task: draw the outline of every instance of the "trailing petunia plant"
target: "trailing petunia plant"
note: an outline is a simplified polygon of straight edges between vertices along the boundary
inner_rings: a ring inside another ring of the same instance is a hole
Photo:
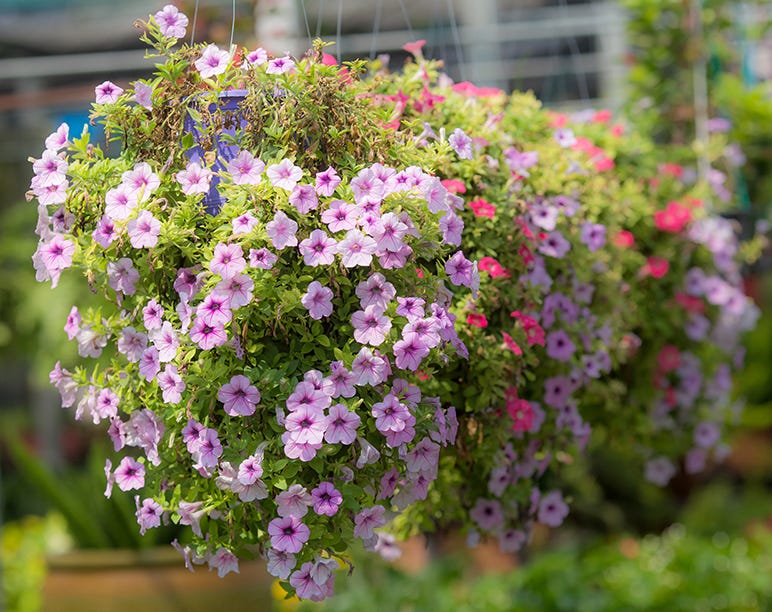
[[[142,533],[168,520],[191,526],[191,541],[178,545],[189,565],[206,562],[221,575],[238,570],[238,558],[262,556],[286,589],[304,598],[321,599],[332,593],[337,560],[356,539],[371,549],[379,547],[378,529],[393,516],[392,494],[398,481],[402,507],[423,496],[436,476],[440,449],[455,442],[455,409],[424,393],[422,378],[466,350],[453,325],[450,290],[474,291],[478,282],[477,268],[458,248],[457,232],[446,226],[456,202],[438,187],[431,153],[386,133],[384,111],[371,103],[354,63],[347,72],[322,64],[321,46],[303,60],[269,56],[261,49],[228,53],[213,45],[175,48],[188,20],[169,5],[141,26],[154,55],[162,59],[153,78],[125,90],[108,81],[97,87],[92,119],[104,125],[112,155],[90,142],[88,131],[71,139],[65,124],[47,139],[44,154],[35,161],[31,195],[38,199],[40,241],[33,259],[39,278],[55,285],[69,267],[81,273],[102,304],[82,312],[74,305],[64,328],[82,357],[96,360],[69,370],[57,363],[50,377],[76,418],[104,425],[119,455],[106,461],[107,490],[136,491],[136,514]]]

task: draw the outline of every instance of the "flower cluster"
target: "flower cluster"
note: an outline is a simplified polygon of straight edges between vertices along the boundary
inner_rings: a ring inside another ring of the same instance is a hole
[[[570,495],[560,488],[560,466],[585,449],[595,428],[608,429],[644,451],[646,479],[665,485],[683,454],[690,473],[718,457],[739,333],[753,326],[755,309],[739,288],[736,239],[726,222],[708,215],[693,192],[673,176],[637,163],[646,143],[600,113],[565,116],[544,112],[532,96],[452,82],[412,44],[416,60],[394,75],[372,64],[373,79],[360,80],[364,62],[341,68],[324,60],[320,47],[304,60],[270,56],[262,49],[229,54],[214,45],[174,48],[188,21],[170,5],[150,19],[144,39],[167,58],[153,81],[137,81],[125,90],[107,81],[97,88],[93,115],[123,147],[119,156],[109,157],[84,134],[71,140],[65,125],[49,137],[35,170],[29,198],[38,198],[40,246],[32,258],[39,278],[56,284],[63,269],[78,268],[102,299],[100,309],[71,310],[64,331],[96,365],[67,371],[58,362],[51,376],[65,407],[75,407],[75,418],[105,423],[118,457],[105,463],[107,490],[137,491],[137,519],[142,533],[168,519],[191,527],[191,541],[178,545],[188,564],[206,563],[224,576],[245,556],[261,555],[287,590],[314,601],[331,595],[337,562],[354,540],[389,555],[392,539],[384,529],[399,513],[406,528],[461,521],[473,542],[481,535],[496,537],[505,552],[523,547],[535,521],[555,528],[567,517]]]

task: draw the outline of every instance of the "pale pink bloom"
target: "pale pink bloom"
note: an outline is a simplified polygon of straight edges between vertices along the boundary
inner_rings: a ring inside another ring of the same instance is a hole
[[[459,128],[455,128],[448,138],[449,143],[453,149],[458,155],[460,159],[466,159],[470,160],[473,159],[472,139]]]
[[[115,483],[115,478],[112,472],[112,463],[109,458],[105,460],[104,471],[106,479],[106,487],[103,495],[107,498],[110,498],[112,493],[112,489]],[[121,449],[116,447],[116,452]]]
[[[137,81],[134,83],[135,101],[141,106],[149,110],[152,110],[152,94],[153,90],[152,86],[141,81]]]
[[[275,215],[273,220],[266,225],[266,232],[275,248],[282,249],[288,246],[297,246],[298,242],[295,234],[299,225],[282,211],[278,211]]]
[[[252,67],[258,66],[263,64],[268,61],[268,56],[266,50],[260,47],[248,53],[245,59],[248,65]]]
[[[146,334],[138,331],[133,326],[127,326],[122,331],[121,337],[118,339],[117,346],[118,352],[126,356],[128,362],[138,362],[142,354],[147,347],[148,339]]]
[[[179,11],[178,8],[172,5],[167,5],[153,15],[154,19],[158,25],[162,35],[166,37],[179,39],[185,36],[187,26],[189,21],[187,16]]]
[[[126,220],[137,205],[138,201],[136,191],[132,190],[128,185],[121,183],[118,187],[108,190],[105,196],[105,215],[114,221],[119,221]]]
[[[330,232],[347,231],[355,228],[359,209],[357,206],[345,202],[341,200],[335,200],[330,203],[328,208],[322,212],[321,219],[323,223],[327,224]]]
[[[117,261],[111,261],[107,263],[107,267],[108,281],[111,288],[126,295],[131,295],[136,291],[135,284],[139,279],[139,272],[134,268],[132,260],[128,258],[122,258]]]
[[[145,469],[143,465],[135,460],[131,457],[126,456],[122,458],[121,462],[115,470],[114,474],[115,482],[121,491],[128,491],[132,489],[140,489],[144,486],[145,478]]]
[[[351,371],[354,377],[355,384],[359,386],[369,385],[375,386],[385,381],[388,377],[388,362],[378,354],[374,354],[368,347],[362,347],[352,362]]]
[[[307,380],[305,380],[298,383],[293,392],[286,401],[287,409],[292,412],[305,408],[310,408],[321,414],[331,403],[331,399],[322,389],[317,387],[314,383]]]
[[[223,279],[230,278],[242,272],[246,267],[246,262],[243,256],[243,251],[241,246],[236,243],[231,244],[218,243],[215,247],[212,259],[210,261],[209,268],[212,273],[220,275]]]
[[[119,398],[113,390],[108,388],[102,388],[96,396],[94,409],[95,415],[95,419],[99,417],[102,419],[117,417],[117,410],[119,403]]]
[[[38,176],[33,177],[32,184],[34,194],[42,205],[48,206],[58,204],[62,204],[66,202],[68,182],[65,176],[61,175],[50,176],[46,183],[44,185]]]
[[[67,318],[64,330],[67,333],[69,341],[75,338],[79,330],[82,319],[77,306],[72,306],[71,310]]]
[[[157,300],[153,297],[143,309],[143,322],[146,329],[149,330],[160,328],[163,323],[163,318],[164,310],[162,306],[158,304]]]
[[[161,523],[162,507],[154,500],[150,498],[145,498],[140,505],[138,494],[134,496],[136,508],[135,516],[140,527],[140,535],[144,535],[148,529],[159,527]]]
[[[218,577],[222,578],[230,572],[239,573],[238,563],[238,559],[233,553],[222,547],[220,547],[214,554],[209,556],[208,563],[210,569],[217,568]]]
[[[327,167],[329,168],[323,172],[316,173],[316,193],[321,196],[328,197],[332,196],[337,186],[341,183],[341,179],[333,167]]]
[[[211,428],[205,428],[199,432],[198,443],[196,449],[196,457],[199,464],[205,468],[216,467],[219,458],[222,454],[223,450],[216,431]]]
[[[269,180],[273,186],[284,189],[288,191],[292,191],[302,177],[304,171],[299,167],[294,165],[290,159],[284,159],[277,164],[273,164],[267,167],[266,174]]]
[[[56,131],[49,135],[45,140],[45,146],[47,150],[53,151],[57,151],[62,148],[67,146],[69,142],[68,138],[69,134],[69,126],[66,122],[59,125]]]
[[[68,163],[53,150],[47,149],[42,153],[41,158],[33,161],[33,170],[35,177],[33,180],[33,186],[43,186],[55,183],[60,183],[65,179],[68,168]]]
[[[129,236],[131,245],[135,248],[151,248],[156,246],[160,234],[161,226],[160,221],[155,218],[150,211],[144,210],[136,218],[129,221],[127,225],[127,232]]]
[[[361,344],[368,344],[372,346],[378,346],[383,343],[390,331],[392,326],[391,321],[384,313],[382,308],[377,305],[369,305],[365,309],[354,312],[351,317],[351,322],[354,328],[354,339]]]
[[[289,203],[293,205],[301,214],[306,214],[312,210],[315,210],[319,204],[317,195],[314,189],[311,185],[296,185],[290,194],[289,199]]]
[[[263,451],[258,448],[258,452],[248,457],[239,465],[237,477],[238,481],[244,485],[253,485],[262,476],[263,472],[262,462],[263,458]]]
[[[157,375],[156,380],[162,392],[163,401],[170,404],[178,404],[181,400],[181,393],[186,389],[186,384],[179,374],[176,367],[170,364],[166,364],[165,369]]]
[[[374,536],[374,529],[386,525],[385,508],[379,504],[371,507],[361,510],[355,517],[354,537],[359,537],[366,541]]]
[[[318,281],[312,281],[309,285],[306,292],[301,299],[302,305],[309,311],[309,315],[314,319],[320,319],[328,316],[332,313],[333,307],[332,300],[333,294],[332,290],[324,286]]]
[[[222,402],[225,412],[230,416],[248,416],[253,415],[256,409],[256,404],[260,401],[261,396],[258,390],[245,375],[234,375],[226,385],[221,386],[218,392],[218,400]]]
[[[350,185],[355,197],[355,201],[358,205],[375,204],[380,204],[385,195],[385,188],[383,183],[370,168],[365,168],[359,172],[357,176],[351,180]]]
[[[45,270],[53,281],[52,286],[56,286],[61,271],[71,266],[73,257],[75,250],[75,244],[71,241],[58,234],[52,234],[50,238],[46,241],[41,241],[38,246],[36,253],[37,259],[39,263]]]
[[[462,234],[464,227],[464,223],[460,216],[459,216],[449,209],[439,221],[439,227],[443,234],[443,242],[456,246],[461,246]]]
[[[389,212],[381,216],[370,228],[370,233],[376,241],[377,250],[385,250],[393,252],[397,252],[401,250],[404,245],[402,241],[407,232],[407,227],[396,214]]]
[[[286,490],[278,494],[274,499],[277,505],[277,512],[280,517],[294,516],[300,518],[306,515],[308,511],[308,507],[313,504],[313,499],[305,487],[299,484],[293,484]]]
[[[382,274],[377,272],[370,275],[367,280],[359,283],[355,291],[356,295],[360,300],[361,307],[363,308],[373,305],[378,307],[385,311],[391,300],[395,297],[396,293],[394,285],[387,281]]]
[[[78,354],[82,357],[89,357],[96,358],[100,356],[104,347],[106,346],[108,339],[106,335],[101,334],[90,326],[84,326],[80,328],[76,338],[78,345]]]
[[[397,341],[394,345],[393,349],[395,357],[395,365],[400,369],[409,369],[413,371],[418,369],[423,358],[427,356],[430,352],[428,344],[416,335],[411,335],[410,337]]]
[[[348,410],[345,405],[339,403],[330,407],[327,423],[327,427],[324,434],[325,441],[332,444],[339,443],[348,445],[353,443],[356,438],[357,430],[361,423],[361,419],[357,413]]]
[[[431,212],[436,214],[442,211],[448,211],[447,197],[448,192],[439,179],[435,177],[431,177],[424,185],[422,191],[423,196],[427,203],[427,207]]]
[[[259,249],[250,249],[249,257],[250,261],[249,265],[253,268],[257,268],[267,270],[271,269],[276,261],[277,261],[279,257],[264,247]]]
[[[214,290],[215,293],[225,296],[228,301],[230,308],[235,309],[245,306],[252,301],[254,284],[253,280],[245,274],[239,274],[232,277],[224,279],[217,284]]]
[[[266,73],[271,74],[286,74],[292,72],[295,67],[295,62],[291,59],[289,55],[285,55],[285,56],[273,59],[268,62],[266,69]]]
[[[294,554],[300,552],[304,544],[309,538],[310,534],[310,530],[298,517],[290,515],[290,516],[273,519],[268,526],[268,533],[271,539],[271,546],[278,551],[288,552]]]
[[[285,427],[291,438],[295,443],[316,445],[321,444],[323,439],[327,424],[327,420],[323,411],[314,406],[304,405],[291,412],[285,418]]]
[[[300,242],[299,247],[300,253],[303,255],[305,264],[313,267],[321,265],[328,265],[333,263],[337,245],[336,241],[328,236],[323,230],[316,229],[312,231],[309,237]]]
[[[98,221],[92,234],[92,239],[103,248],[108,248],[111,243],[117,238],[118,232],[114,222],[106,215],[102,215],[104,216]]]
[[[201,193],[206,193],[209,191],[212,174],[211,169],[204,167],[202,168],[198,163],[192,162],[187,165],[186,169],[177,173],[176,178],[182,189],[183,193],[190,195]]]
[[[372,256],[376,250],[376,241],[355,228],[347,232],[346,236],[338,245],[337,250],[341,257],[342,262],[345,267],[349,268],[357,266],[369,266],[372,261]]]
[[[262,179],[261,175],[266,166],[260,159],[256,159],[248,150],[242,150],[228,165],[228,172],[231,174],[233,183],[239,185],[256,185],[260,183]]]
[[[153,380],[160,370],[159,352],[153,345],[144,350],[140,357],[139,364],[139,373],[148,381]]]
[[[425,474],[430,475],[432,479],[436,476],[440,450],[440,446],[432,441],[426,436],[416,444],[411,451],[408,452],[405,461],[408,471],[413,472],[421,472]]]
[[[122,88],[109,81],[106,81],[95,88],[96,104],[102,104],[113,103],[117,101],[119,97],[124,91]]]
[[[312,574],[315,566],[312,562],[304,562],[300,569],[292,573],[289,579],[291,585],[295,588],[296,594],[299,599],[308,599],[314,601],[321,601],[327,596],[328,592],[327,583],[323,585],[318,585]]]
[[[304,462],[310,461],[316,456],[316,452],[322,447],[322,444],[302,443],[295,440],[292,436],[292,432],[286,432],[282,434],[281,439],[284,444],[284,452],[287,457],[291,459],[299,459]]]
[[[177,350],[179,347],[179,342],[177,334],[174,330],[170,322],[165,321],[160,328],[153,329],[149,331],[149,338],[158,351],[159,355],[159,361],[163,363],[173,360],[176,356]]]
[[[179,501],[178,512],[180,516],[180,524],[191,526],[193,533],[200,537],[203,537],[200,527],[200,518],[204,515],[204,511],[200,508],[203,506],[203,502],[199,501],[193,502]]]
[[[395,395],[390,393],[384,397],[383,401],[373,404],[371,411],[372,415],[375,419],[376,428],[382,433],[402,431],[406,427],[407,423],[412,421],[412,416],[407,406],[401,402]]]
[[[237,217],[232,220],[233,234],[237,235],[250,233],[258,224],[258,220],[253,216],[251,212],[247,212]]]
[[[267,570],[271,575],[280,579],[285,580],[289,577],[292,570],[296,565],[296,559],[294,555],[286,552],[269,549],[267,553]]]
[[[140,162],[131,170],[125,171],[122,175],[122,184],[126,185],[129,191],[134,194],[139,201],[144,201],[148,199],[150,195],[156,191],[160,185],[160,178],[153,171],[147,162]]]
[[[199,72],[202,78],[209,78],[223,73],[227,68],[230,58],[230,54],[224,50],[220,50],[215,44],[209,44],[204,50],[201,57],[193,63]]]

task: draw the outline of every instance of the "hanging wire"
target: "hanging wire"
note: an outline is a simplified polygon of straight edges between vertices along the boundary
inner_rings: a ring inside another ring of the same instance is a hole
[[[336,38],[337,62],[339,66],[341,63],[341,37],[343,4],[343,0],[338,0],[337,24],[336,29]]]
[[[399,0],[400,5],[402,14],[408,29],[410,40],[411,38],[411,42],[415,37],[414,33],[408,13],[403,0]]]
[[[311,33],[310,26],[306,9],[305,4],[305,0],[301,0],[300,2],[303,14],[306,30],[309,42],[309,48],[313,48],[313,41]]]
[[[190,45],[193,46],[194,42],[196,27],[197,18],[199,7],[199,0],[196,0],[195,5],[192,24],[191,31]]]
[[[371,41],[370,56],[371,61],[375,60],[376,55],[377,51],[377,40],[380,28],[381,17],[382,9],[382,0],[377,0],[375,13],[373,25],[373,33]]]
[[[571,55],[571,60],[578,84],[580,95],[583,101],[587,101],[590,99],[589,92],[589,88],[586,75],[579,64],[578,60],[580,52],[575,36],[573,34],[568,37],[568,42]],[[563,11],[567,11],[567,5],[566,0],[560,0],[560,6]]]
[[[447,0],[448,13],[451,24],[451,30],[454,41],[457,58],[456,57],[457,64],[462,81],[466,81],[465,61],[457,22],[453,4],[453,0]]]
[[[229,47],[229,53],[233,46],[236,16],[236,0],[232,0],[232,19],[230,36]]]
[[[320,0],[318,6],[316,27],[315,36],[317,38],[321,37],[321,32],[324,12],[325,0]]]

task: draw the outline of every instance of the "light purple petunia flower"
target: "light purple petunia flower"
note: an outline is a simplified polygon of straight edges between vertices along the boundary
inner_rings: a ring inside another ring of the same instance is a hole
[[[161,224],[149,211],[145,210],[140,213],[136,218],[129,221],[127,225],[127,232],[129,236],[131,245],[135,248],[151,248],[156,246],[160,234]]]
[[[288,159],[284,159],[277,164],[273,164],[267,167],[266,174],[269,180],[273,186],[284,189],[288,191],[292,191],[302,177],[303,173],[303,169],[295,165]]]
[[[215,553],[209,556],[207,561],[210,569],[217,568],[218,577],[222,578],[230,572],[239,573],[238,562],[238,558],[230,551],[223,547],[219,547]]]
[[[315,188],[317,195],[325,197],[331,197],[336,189],[341,183],[341,179],[333,167],[329,167],[323,172],[316,173],[316,179]]]
[[[368,344],[372,346],[378,346],[384,342],[392,327],[391,320],[383,313],[383,309],[376,305],[371,305],[362,310],[354,312],[351,317],[351,322],[354,328],[354,339],[361,344]]]
[[[295,554],[301,551],[305,543],[309,539],[310,531],[308,527],[296,516],[288,516],[274,519],[268,524],[268,533],[271,539],[271,546],[278,551]]]
[[[658,486],[665,487],[675,474],[676,469],[673,463],[667,457],[657,457],[648,461],[645,466],[644,478],[648,481]]]
[[[177,350],[179,347],[179,340],[177,335],[170,322],[165,321],[160,328],[153,329],[148,332],[148,336],[157,350],[160,362],[165,363],[173,360],[176,356]]]
[[[312,281],[309,285],[306,292],[301,299],[302,305],[309,311],[309,315],[314,319],[320,319],[331,315],[333,310],[332,298],[333,294],[332,290],[327,287],[322,285],[319,281]]]
[[[143,309],[143,322],[146,329],[149,330],[160,328],[163,324],[163,319],[164,311],[163,307],[159,304],[155,298],[152,298]]]
[[[345,405],[339,403],[330,407],[327,425],[324,436],[325,441],[331,444],[339,443],[349,445],[353,443],[356,438],[357,430],[361,423],[361,419],[358,414],[349,410]]]
[[[362,347],[352,362],[351,371],[354,377],[354,383],[359,386],[369,385],[376,386],[387,379],[389,372],[388,362],[376,352],[375,354],[367,347]]]
[[[224,279],[228,279],[242,272],[246,267],[246,261],[244,260],[242,247],[238,244],[234,243],[230,244],[218,243],[215,248],[212,258],[209,263],[209,268],[212,273],[220,275]]]
[[[150,346],[143,351],[139,360],[139,373],[148,381],[153,380],[160,370],[160,363],[158,350],[154,346]]]
[[[537,520],[541,523],[552,527],[556,527],[560,526],[568,514],[569,510],[568,506],[563,500],[562,494],[558,491],[553,491],[541,497],[539,501]]]
[[[230,416],[249,416],[255,413],[256,408],[256,404],[260,402],[261,396],[258,390],[245,375],[236,375],[231,378],[229,382],[221,386],[218,392],[218,400],[222,402],[225,412]]]
[[[595,252],[604,246],[606,242],[606,228],[604,225],[590,222],[585,222],[582,226],[580,240],[586,245],[591,252]]]
[[[323,230],[316,229],[311,232],[310,237],[300,242],[299,247],[300,253],[303,255],[305,264],[309,266],[314,267],[321,265],[329,265],[333,263],[335,255],[337,251],[337,242],[326,234]]]
[[[247,63],[250,67],[255,67],[264,64],[268,61],[268,55],[266,49],[259,47],[248,53],[245,59]]]
[[[147,162],[140,162],[131,170],[125,171],[122,175],[122,184],[126,186],[130,194],[135,195],[138,201],[145,201],[160,187],[160,179]]]
[[[470,516],[480,528],[485,531],[495,531],[499,529],[503,523],[504,519],[501,510],[501,506],[498,501],[489,499],[479,498],[470,512]]]
[[[131,295],[136,291],[135,284],[139,279],[139,272],[134,268],[132,260],[128,258],[122,258],[117,261],[112,261],[108,262],[107,267],[108,281],[111,288],[126,295]]]
[[[546,354],[552,359],[560,361],[568,361],[574,353],[576,347],[568,335],[564,330],[560,329],[549,333],[546,338]]]
[[[248,234],[258,225],[258,220],[248,211],[232,220],[233,235]]]
[[[278,494],[274,499],[277,506],[277,512],[281,518],[292,516],[301,518],[307,514],[309,506],[313,504],[313,498],[308,492],[306,488],[299,484],[291,484],[288,489]]]
[[[141,81],[136,81],[134,84],[134,96],[137,103],[148,110],[152,110],[152,96],[153,90],[152,86]]]
[[[45,139],[45,144],[46,150],[54,152],[68,145],[69,143],[69,125],[66,123],[61,123],[58,128]]]
[[[120,463],[114,472],[115,483],[123,491],[128,491],[134,489],[141,489],[145,483],[145,467],[133,458],[127,456],[122,458]]]
[[[326,224],[331,232],[346,231],[356,228],[356,221],[359,209],[356,205],[350,204],[340,200],[335,200],[329,203],[329,207],[322,212],[321,217],[322,222]]]
[[[289,196],[289,203],[301,214],[306,214],[312,210],[315,210],[319,205],[317,194],[312,185],[296,185],[293,189]]]
[[[224,325],[232,320],[232,314],[227,296],[222,294],[213,292],[206,296],[202,303],[197,306],[196,311],[197,318],[199,318],[205,323],[209,325]]]
[[[380,505],[375,505],[361,510],[355,517],[354,537],[359,537],[364,540],[368,540],[374,536],[374,529],[386,525],[385,508]]]
[[[471,287],[474,279],[474,264],[464,256],[463,251],[458,251],[445,263],[445,270],[448,275],[451,282],[456,285],[461,285]]]
[[[354,194],[354,198],[357,205],[363,206],[368,204],[375,205],[380,204],[385,195],[385,188],[383,183],[370,168],[363,168],[355,178],[351,180],[350,186]]]
[[[324,481],[311,491],[311,495],[313,500],[313,508],[316,514],[330,516],[334,516],[337,512],[339,507],[342,502],[342,495],[334,486],[331,482]]]
[[[231,174],[233,183],[237,185],[256,185],[260,183],[262,179],[261,175],[266,166],[260,159],[256,159],[248,150],[241,150],[237,156],[228,163],[228,172]]]
[[[64,330],[67,334],[69,340],[73,340],[76,336],[80,328],[80,324],[82,323],[82,318],[77,307],[78,306],[72,306],[71,310],[67,318]]]
[[[262,248],[258,249],[250,249],[249,256],[249,267],[267,270],[271,269],[278,259],[278,256],[266,248]]]
[[[181,393],[185,390],[186,386],[185,382],[179,374],[176,367],[170,364],[166,364],[165,369],[157,374],[156,380],[162,392],[163,401],[170,404],[178,404],[181,400]]]
[[[154,14],[154,19],[159,26],[160,31],[163,36],[180,39],[184,37],[188,23],[188,18],[185,14],[180,12],[177,7],[171,5],[167,5]]]
[[[472,139],[460,128],[455,128],[448,138],[449,144],[461,159],[473,159]]]
[[[115,103],[124,90],[110,81],[105,81],[95,88],[95,100],[97,104],[106,104]]]
[[[289,577],[292,570],[296,565],[296,559],[294,555],[286,552],[269,549],[267,553],[267,571],[273,576],[280,579],[285,580]]]
[[[254,282],[247,274],[238,274],[232,277],[224,279],[217,284],[213,293],[224,296],[233,310],[247,305],[252,301],[253,297]]]
[[[560,231],[555,230],[547,234],[546,238],[540,242],[538,248],[539,252],[545,255],[556,258],[563,258],[570,249],[571,247],[570,243],[563,235]]]
[[[544,385],[545,389],[544,402],[551,407],[556,409],[560,409],[564,407],[574,389],[570,380],[565,376],[550,377],[546,379]]]
[[[359,283],[356,288],[355,293],[360,300],[361,307],[366,308],[371,305],[376,306],[382,310],[386,310],[391,300],[395,297],[396,293],[394,285],[387,281],[381,273],[376,272],[370,275],[366,280]]]
[[[227,335],[223,324],[208,324],[202,318],[197,316],[189,333],[191,340],[204,350],[209,350],[217,346],[223,345],[227,340]]]
[[[443,234],[443,242],[456,246],[461,246],[462,234],[464,227],[464,223],[460,216],[459,216],[452,211],[447,211],[444,216],[440,219],[439,226]]]
[[[205,48],[200,58],[193,63],[199,72],[202,78],[209,78],[224,73],[230,60],[230,55],[226,50],[221,50],[215,44],[208,44]]]
[[[118,187],[108,190],[105,196],[105,215],[114,221],[119,221],[126,220],[138,203],[137,194],[128,185],[121,183]]]
[[[408,338],[404,338],[396,342],[393,347],[393,351],[395,356],[395,364],[398,369],[408,369],[414,371],[418,369],[423,358],[429,355],[430,351],[429,347],[423,339],[417,335],[413,334]]]
[[[176,180],[181,186],[182,190],[186,195],[203,194],[209,191],[212,174],[210,168],[202,167],[197,162],[192,162],[187,165],[185,170],[179,171],[176,175]]]
[[[358,266],[369,266],[372,261],[372,257],[376,250],[376,243],[374,239],[364,234],[356,228],[348,231],[344,239],[337,244],[337,251],[341,256],[342,263],[345,267],[350,268]]]
[[[327,418],[324,414],[323,410],[318,409],[317,407],[304,405],[289,413],[285,418],[285,427],[291,438],[295,443],[317,445],[322,443],[327,425]]]
[[[282,211],[278,211],[275,215],[273,220],[266,224],[266,232],[271,240],[274,247],[280,250],[288,246],[297,246],[298,242],[295,234],[299,225]]]
[[[135,496],[136,511],[135,515],[140,528],[140,535],[144,535],[148,529],[160,527],[161,522],[162,508],[159,503],[151,498],[145,498],[140,505],[139,496]]]
[[[278,57],[268,61],[266,68],[266,73],[271,74],[286,74],[292,72],[295,67],[295,63],[288,54],[282,57]]]

